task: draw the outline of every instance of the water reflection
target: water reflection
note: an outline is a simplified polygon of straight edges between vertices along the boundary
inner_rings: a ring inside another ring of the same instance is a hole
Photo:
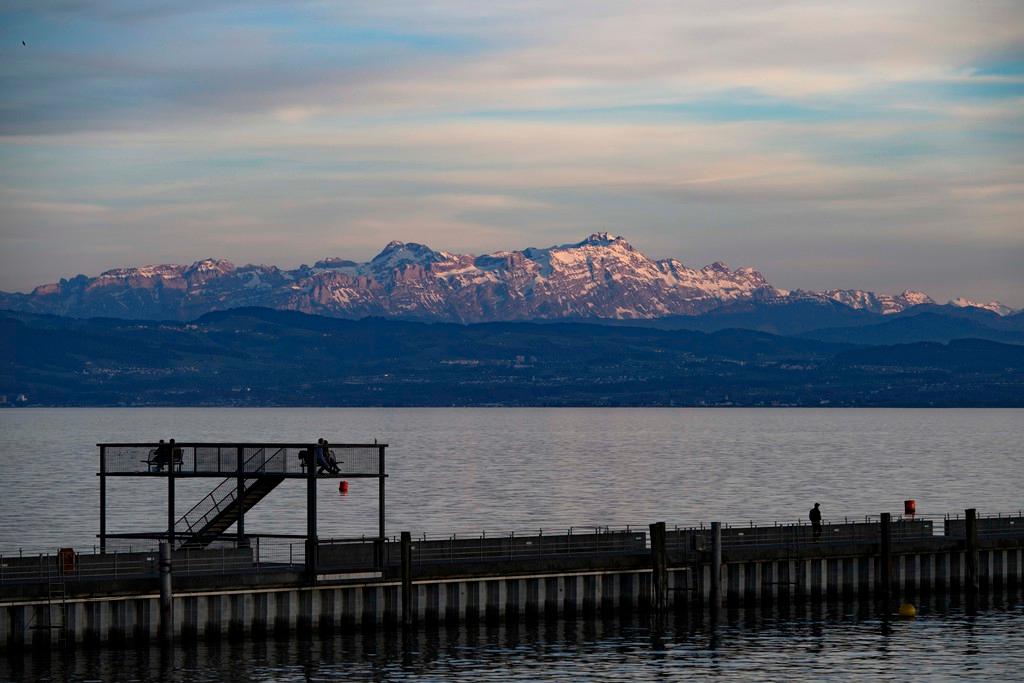
[[[795,681],[872,678],[1014,678],[1024,665],[1024,612],[1017,592],[989,600],[973,615],[946,598],[923,602],[916,620],[895,620],[865,604],[684,612],[658,622],[652,615],[638,614],[613,619],[516,621],[507,624],[423,628],[405,632],[354,632],[278,640],[214,641],[173,648],[78,649],[69,653],[37,652],[0,659],[0,680],[112,680],[201,682],[205,681],[416,680],[525,680],[558,681],[585,675],[590,680],[670,680],[693,676],[724,675],[732,679],[784,679]]]

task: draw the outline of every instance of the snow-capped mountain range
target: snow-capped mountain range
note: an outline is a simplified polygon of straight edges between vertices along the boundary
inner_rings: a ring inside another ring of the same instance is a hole
[[[755,268],[731,269],[720,261],[696,270],[675,259],[652,260],[620,237],[597,232],[578,243],[540,249],[534,248],[475,256],[436,251],[422,244],[391,242],[371,262],[359,263],[334,257],[291,270],[265,265],[236,266],[225,260],[208,259],[189,265],[165,265],[113,269],[93,278],[82,275],[38,287],[30,293],[0,293],[0,308],[81,317],[106,316],[123,318],[188,320],[211,311],[244,306],[261,306],[348,318],[379,316],[460,322],[545,319],[643,319],[700,314],[736,302],[782,303],[800,301],[837,302],[851,308],[887,315],[918,305],[936,303],[926,293],[908,290],[894,296],[858,290],[788,291],[772,287]],[[957,298],[949,304],[960,307],[978,307],[1006,316],[1013,310],[997,302],[982,304]]]

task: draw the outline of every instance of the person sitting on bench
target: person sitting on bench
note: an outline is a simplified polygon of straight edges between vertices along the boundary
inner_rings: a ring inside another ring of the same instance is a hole
[[[161,439],[157,448],[150,451],[150,458],[149,463],[155,472],[162,472],[166,465],[169,469],[171,458],[171,452],[170,445],[166,443]]]
[[[340,471],[329,448],[328,442],[322,438],[319,440],[315,450],[316,458],[316,462],[318,467],[317,474],[327,471],[333,474],[338,474]]]
[[[336,474],[340,474],[340,469],[338,466],[339,461],[336,459],[334,451],[329,446],[329,444],[325,438],[323,441],[323,447],[325,452],[325,456],[331,473]]]

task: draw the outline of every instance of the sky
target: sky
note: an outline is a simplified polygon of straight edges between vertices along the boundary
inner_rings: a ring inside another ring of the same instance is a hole
[[[129,265],[190,262],[209,257],[290,267],[331,256],[368,260],[390,240],[414,241],[451,252],[476,253],[575,242],[598,230],[622,235],[650,257],[676,257],[696,267],[718,260],[760,269],[774,286],[790,288],[922,289],[941,301],[958,295],[1024,307],[1024,4],[1018,0],[839,2],[605,2],[359,1],[9,0],[0,7],[0,290],[21,291],[65,277]]]

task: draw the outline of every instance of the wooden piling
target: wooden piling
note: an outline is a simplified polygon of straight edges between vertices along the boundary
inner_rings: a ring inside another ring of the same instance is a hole
[[[965,511],[965,590],[968,597],[977,595],[979,588],[979,569],[977,519],[976,509],[972,508]]]
[[[662,613],[667,607],[668,582],[667,577],[666,527],[664,522],[649,524],[651,547],[652,575],[652,606],[657,613]]]
[[[711,604],[715,607],[721,605],[722,594],[721,587],[722,553],[722,547],[721,522],[711,522],[712,542],[712,558],[710,570],[711,586]]]
[[[411,543],[411,533],[404,530],[401,534],[401,586],[402,622],[404,627],[410,627],[413,623],[412,586]]]
[[[892,569],[891,536],[891,513],[880,513],[880,554],[879,569],[880,579],[878,583],[879,597],[885,600],[889,600],[892,594]]]

